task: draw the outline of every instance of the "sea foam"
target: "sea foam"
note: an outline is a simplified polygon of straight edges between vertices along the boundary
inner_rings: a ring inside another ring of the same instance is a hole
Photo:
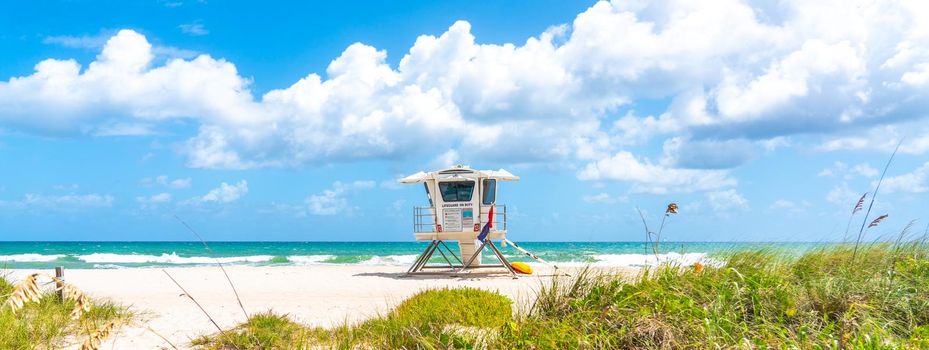
[[[671,252],[657,255],[651,254],[603,254],[591,255],[596,261],[588,265],[595,266],[607,266],[634,267],[655,266],[659,264],[666,264],[686,266],[699,262],[703,264],[715,265],[719,263],[712,259],[708,258],[706,253],[682,253]],[[580,265],[587,265],[586,262]]]
[[[105,264],[134,263],[140,264],[149,263],[174,264],[212,264],[218,261],[221,263],[258,263],[270,261],[273,257],[272,255],[256,255],[250,256],[220,257],[216,258],[200,256],[188,257],[179,257],[176,253],[156,255],[128,254],[97,253],[76,256],[78,259],[86,263]]]
[[[319,264],[331,259],[335,257],[334,255],[303,255],[301,256],[287,256],[287,260],[292,263],[301,264]]]
[[[50,262],[66,256],[61,254],[54,254],[48,255],[29,253],[26,254],[0,255],[0,261],[9,262]]]
[[[409,265],[413,263],[419,255],[413,254],[410,255],[395,255],[379,256],[375,256],[367,260],[361,262],[358,264],[365,265]]]

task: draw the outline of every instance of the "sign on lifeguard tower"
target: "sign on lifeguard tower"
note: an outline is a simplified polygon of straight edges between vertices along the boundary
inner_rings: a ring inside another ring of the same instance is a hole
[[[460,165],[432,172],[419,172],[399,180],[405,184],[423,183],[427,195],[429,206],[414,207],[413,233],[416,240],[431,242],[407,273],[421,272],[425,269],[442,268],[456,270],[460,273],[467,268],[492,267],[504,267],[515,275],[509,263],[493,242],[506,240],[506,205],[497,204],[497,186],[499,181],[518,181],[519,177],[505,170],[476,170]],[[481,251],[488,246],[500,262],[500,265],[481,265]],[[437,250],[448,265],[435,266],[427,264]],[[459,255],[447,246],[445,241],[457,241]],[[488,231],[483,240],[477,239],[486,228]]]

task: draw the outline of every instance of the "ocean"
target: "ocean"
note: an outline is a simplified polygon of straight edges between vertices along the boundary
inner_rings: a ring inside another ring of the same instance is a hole
[[[0,268],[13,269],[41,269],[62,266],[72,269],[98,269],[144,267],[193,266],[214,264],[217,260],[225,264],[263,266],[290,265],[321,265],[332,264],[355,265],[410,265],[426,246],[426,242],[209,242],[209,251],[199,242],[0,242]],[[716,255],[737,250],[766,248],[798,252],[821,245],[821,243],[730,243],[708,242],[662,242],[661,253],[657,258],[643,242],[516,242],[523,248],[552,263],[567,266],[640,266],[651,265],[659,260],[690,264],[697,261],[712,259]],[[511,247],[505,247],[500,249],[509,260],[532,262],[529,258]],[[489,262],[496,260],[485,250],[482,261]],[[437,252],[431,262],[444,262]],[[457,253],[457,244],[451,241],[448,245]]]

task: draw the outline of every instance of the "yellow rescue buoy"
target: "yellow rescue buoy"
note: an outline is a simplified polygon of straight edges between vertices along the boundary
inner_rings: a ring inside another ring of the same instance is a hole
[[[511,266],[516,272],[524,274],[532,274],[533,271],[530,265],[527,264],[522,262],[514,262],[510,264],[512,265]]]

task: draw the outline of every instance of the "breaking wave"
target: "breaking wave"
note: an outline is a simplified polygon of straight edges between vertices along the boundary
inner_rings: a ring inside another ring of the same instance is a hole
[[[378,256],[374,256],[369,259],[363,261],[358,264],[365,265],[409,265],[413,263],[419,255],[413,254],[409,255],[396,255]]]
[[[182,256],[173,252],[158,255],[131,253],[127,254],[113,253],[65,254],[44,254],[32,253],[0,255],[0,263],[19,264],[24,267],[63,265],[81,268],[112,268],[169,265],[209,265],[218,262],[233,265],[329,265],[403,266],[412,264],[419,254],[388,254],[384,255],[360,254],[261,255],[228,256],[215,258],[207,256]],[[550,262],[562,266],[632,267],[644,267],[667,263],[684,266],[692,265],[697,262],[710,266],[717,266],[722,264],[719,260],[713,259],[706,253],[699,252],[681,253],[671,252],[657,255],[649,254],[600,254],[589,252],[561,252],[554,256],[541,255]],[[520,261],[535,262],[522,255],[507,255],[511,261]],[[485,254],[483,260],[487,262],[495,261],[490,254]],[[437,255],[432,258],[433,264],[439,260]]]
[[[325,263],[336,257],[333,255],[305,255],[303,256],[288,256],[287,260],[292,263],[303,264],[316,264]]]
[[[94,254],[82,255],[77,256],[78,259],[86,263],[105,264],[130,263],[137,264],[153,263],[162,264],[211,264],[218,261],[221,263],[254,263],[269,262],[274,257],[270,255],[241,256],[235,257],[216,257],[218,258],[196,256],[190,257],[180,257],[176,253],[156,255],[126,254],[100,253],[92,253]]]
[[[51,262],[66,256],[62,254],[55,254],[47,255],[31,253],[27,254],[0,255],[0,261],[5,262]]]

